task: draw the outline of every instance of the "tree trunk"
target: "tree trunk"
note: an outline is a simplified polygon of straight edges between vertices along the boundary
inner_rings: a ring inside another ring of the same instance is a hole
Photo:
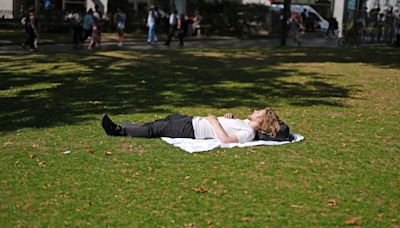
[[[39,6],[40,8],[39,0],[35,0],[35,6],[34,4],[35,10],[35,15],[38,15],[40,11],[40,10]]]
[[[281,46],[286,46],[287,32],[287,23],[290,13],[290,8],[291,0],[284,0],[284,6],[282,15],[281,28]]]

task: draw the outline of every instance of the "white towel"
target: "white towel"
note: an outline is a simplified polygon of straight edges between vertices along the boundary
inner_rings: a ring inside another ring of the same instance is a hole
[[[203,140],[186,138],[176,138],[162,137],[161,139],[166,142],[180,148],[185,151],[191,153],[198,152],[202,152],[209,151],[216,148],[223,148],[244,147],[264,145],[279,145],[298,142],[303,140],[305,138],[301,135],[297,134],[292,134],[295,138],[291,141],[285,141],[279,142],[275,141],[255,140],[249,142],[241,143],[234,143],[224,144],[220,143],[217,139],[207,139]]]

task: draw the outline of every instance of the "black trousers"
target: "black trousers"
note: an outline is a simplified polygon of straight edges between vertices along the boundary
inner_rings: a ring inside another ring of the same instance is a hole
[[[73,28],[73,43],[74,45],[78,45],[78,44],[83,42],[83,37],[82,35],[83,29],[81,25],[74,25]]]
[[[396,37],[396,46],[399,47],[400,47],[400,34],[397,34]]]
[[[26,31],[28,36],[28,37],[24,44],[27,45],[31,46],[30,47],[30,49],[34,49],[35,47],[34,43],[36,36],[33,30],[28,30]]]
[[[169,45],[172,39],[175,34],[176,31],[180,32],[178,33],[178,37],[180,42],[180,45],[183,45],[183,32],[181,35],[181,31],[178,31],[175,25],[170,25],[169,28],[169,32],[167,40],[165,44],[168,45]]]
[[[160,137],[183,138],[195,138],[194,133],[192,122],[193,117],[184,115],[176,114],[171,114],[164,119],[160,119],[155,121],[143,124],[124,122],[121,125],[121,134],[125,136],[138,137],[149,138]]]
[[[176,28],[176,26],[172,25],[170,25],[169,28],[168,38],[167,39],[166,44],[169,45],[172,39],[172,38],[174,35]]]
[[[90,37],[92,34],[92,29],[86,30],[84,28],[83,32],[84,34],[83,35],[82,42],[85,42],[89,36]]]

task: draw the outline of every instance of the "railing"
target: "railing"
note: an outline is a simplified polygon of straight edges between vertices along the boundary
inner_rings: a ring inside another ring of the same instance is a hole
[[[384,44],[392,44],[395,40],[396,17],[389,16],[383,21],[370,21],[367,23],[357,23],[356,25],[350,24],[344,25],[344,36],[339,39],[338,46],[352,45],[373,44],[381,43]]]

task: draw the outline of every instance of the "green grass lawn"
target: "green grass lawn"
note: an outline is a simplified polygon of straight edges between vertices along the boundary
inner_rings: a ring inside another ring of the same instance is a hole
[[[234,226],[258,227],[273,226],[344,226],[348,223],[364,227],[396,227],[400,225],[400,101],[400,52],[389,48],[351,49],[318,49],[212,50],[198,50],[90,52],[56,54],[0,55],[0,227],[21,226],[69,226],[87,225],[149,227],[192,226],[200,227],[211,226],[219,227]],[[221,114],[232,112],[244,118],[253,108],[272,106],[294,132],[304,135],[306,141],[280,146],[265,146],[249,148],[217,149],[211,152],[196,154],[186,153],[157,139],[106,137],[98,121],[102,113],[107,113],[116,121],[129,120],[143,123],[175,112],[194,115]],[[71,154],[62,154],[69,149]]]

